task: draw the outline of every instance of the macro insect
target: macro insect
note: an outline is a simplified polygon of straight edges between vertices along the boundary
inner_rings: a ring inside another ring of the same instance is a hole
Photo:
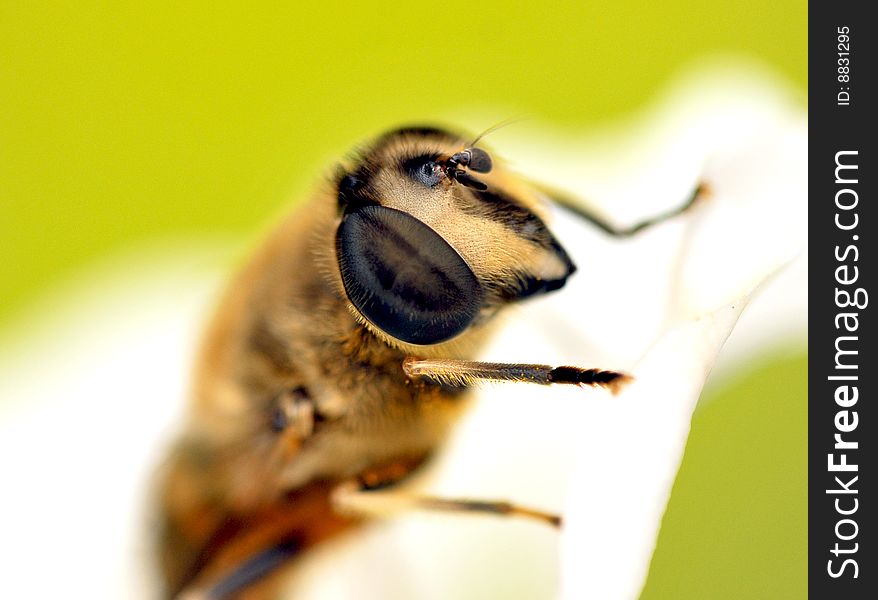
[[[546,225],[543,214],[547,200],[561,203],[610,234],[626,236],[687,209],[699,193],[679,208],[628,228],[618,229],[558,194],[551,194],[510,173],[486,151],[458,134],[435,128],[403,128],[384,134],[339,168],[310,201],[286,218],[230,284],[206,333],[196,367],[188,423],[162,470],[159,550],[167,598],[270,598],[293,559],[314,545],[347,530],[375,512],[397,484],[431,457],[465,408],[471,386],[481,380],[602,386],[615,391],[628,376],[611,370],[478,362],[473,359],[496,325],[498,314],[511,304],[561,288],[577,268]],[[523,516],[559,526],[560,517],[509,503],[410,496],[394,499],[414,507]]]

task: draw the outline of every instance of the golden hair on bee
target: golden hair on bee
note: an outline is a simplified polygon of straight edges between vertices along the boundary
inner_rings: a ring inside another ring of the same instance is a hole
[[[506,503],[394,496],[393,485],[421,466],[442,443],[465,406],[470,385],[482,380],[589,385],[616,389],[627,377],[614,371],[538,365],[483,363],[473,360],[505,307],[535,295],[560,289],[576,267],[549,230],[543,215],[545,194],[511,173],[485,150],[457,134],[437,128],[403,128],[385,134],[339,166],[334,177],[283,221],[230,284],[203,339],[195,371],[193,397],[185,430],[162,470],[160,551],[168,598],[269,598],[292,560],[308,548],[384,510],[381,503],[445,510],[466,510],[528,517],[558,526],[559,517]],[[606,231],[625,235],[587,213],[577,211]]]

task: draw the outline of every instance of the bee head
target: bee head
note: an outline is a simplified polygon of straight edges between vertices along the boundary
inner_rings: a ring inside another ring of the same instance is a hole
[[[336,256],[344,290],[356,315],[362,318],[373,332],[405,344],[431,345],[449,341],[486,320],[508,303],[561,288],[576,268],[539,215],[539,202],[515,177],[496,165],[486,150],[469,147],[462,137],[440,129],[411,128],[394,131],[378,139],[356,162],[338,176],[337,183],[339,222],[336,234]]]

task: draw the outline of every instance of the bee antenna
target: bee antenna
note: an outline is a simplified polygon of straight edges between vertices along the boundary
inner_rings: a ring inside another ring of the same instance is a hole
[[[466,147],[473,147],[482,139],[488,135],[495,132],[500,129],[512,124],[525,120],[527,117],[522,115],[508,118],[494,124],[483,131],[470,143]]]

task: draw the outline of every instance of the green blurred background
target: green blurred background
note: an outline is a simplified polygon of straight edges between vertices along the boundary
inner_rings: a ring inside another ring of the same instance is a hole
[[[354,142],[397,123],[441,119],[468,109],[504,116],[524,114],[561,127],[597,125],[644,107],[684,67],[707,56],[732,55],[759,60],[801,90],[804,105],[807,72],[806,1],[647,2],[627,1],[542,5],[531,2],[425,3],[403,7],[328,2],[227,7],[199,1],[172,7],[153,3],[107,6],[82,2],[0,3],[0,328],[0,334],[54,286],[103,257],[158,239],[227,233],[252,237],[293,197],[308,190],[327,164]],[[763,360],[763,369],[731,384],[696,413],[685,461],[664,523],[645,598],[801,598],[806,594],[805,357]]]

